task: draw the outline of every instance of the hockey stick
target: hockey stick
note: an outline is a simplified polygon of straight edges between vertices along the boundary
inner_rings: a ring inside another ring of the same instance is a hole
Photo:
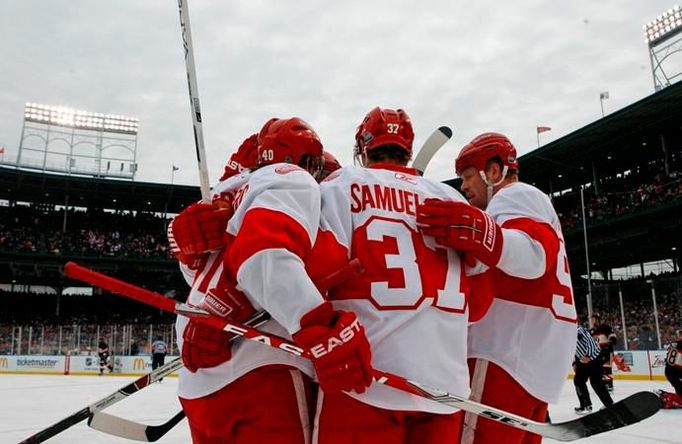
[[[660,409],[661,403],[659,398],[651,392],[639,392],[605,409],[574,420],[556,424],[541,423],[463,398],[404,378],[393,374],[374,369],[374,380],[379,383],[443,404],[479,415],[483,417],[560,441],[570,441],[615,429],[638,422],[654,414]],[[298,356],[311,357],[310,350],[302,349],[291,341],[244,325],[209,315],[205,312],[182,303],[177,303],[161,295],[88,269],[69,261],[65,267],[65,276],[94,285],[109,291],[166,311],[193,317],[199,322],[282,350]]]
[[[187,0],[178,0],[179,15],[184,51],[187,79],[188,89],[192,116],[195,146],[199,172],[201,196],[203,200],[210,201],[210,187],[207,166],[206,155],[203,136],[202,120],[194,58],[188,7]]]
[[[44,429],[25,439],[19,444],[28,444],[41,443],[48,439],[97,413],[97,412],[110,406],[141,390],[162,378],[178,370],[183,365],[181,359],[175,359],[149,373],[126,385],[115,392],[95,402],[73,414]],[[245,322],[255,327],[262,325],[270,319],[270,315],[265,312],[259,312]]]
[[[92,428],[112,435],[121,437],[132,440],[146,442],[154,442],[158,440],[162,437],[183,419],[185,418],[184,410],[180,410],[175,416],[165,423],[160,425],[147,425],[109,414],[99,411],[92,415],[87,424]]]
[[[451,129],[446,126],[442,126],[434,131],[424,143],[414,160],[412,164],[413,168],[419,171],[422,176],[426,168],[438,150],[451,138],[453,133]]]
[[[185,414],[182,410],[171,419],[161,425],[149,425],[137,422],[99,411],[93,412],[88,421],[88,426],[95,429],[112,435],[145,442],[154,442],[162,437],[184,418]],[[325,291],[361,274],[365,271],[359,259],[354,258],[345,265],[317,282],[318,287]],[[261,325],[271,318],[267,312],[259,312],[245,323],[250,326],[256,327]],[[233,339],[239,337],[235,335]]]

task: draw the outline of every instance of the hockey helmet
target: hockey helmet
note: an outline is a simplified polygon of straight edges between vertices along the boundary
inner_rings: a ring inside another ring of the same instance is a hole
[[[518,170],[517,152],[513,145],[506,136],[499,133],[489,132],[479,135],[466,145],[462,149],[456,159],[456,173],[461,176],[462,172],[466,169],[472,166],[478,171],[484,171],[489,161],[496,158],[500,160],[505,170]]]
[[[386,145],[395,145],[400,147],[405,150],[411,158],[412,152],[412,146],[414,138],[414,132],[410,118],[404,110],[400,109],[395,110],[386,108],[374,107],[365,117],[363,121],[357,128],[355,137],[356,141],[355,152],[356,156],[364,156],[373,149]]]

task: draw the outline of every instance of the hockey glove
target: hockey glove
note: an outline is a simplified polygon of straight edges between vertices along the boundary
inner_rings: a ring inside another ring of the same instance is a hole
[[[234,334],[205,327],[191,320],[183,333],[182,359],[187,369],[193,372],[200,368],[211,368],[231,359],[231,346],[230,342]],[[255,314],[255,310],[248,298],[231,283],[223,275],[215,288],[211,288],[197,306],[214,315],[237,322],[243,322]]]
[[[186,368],[191,372],[195,372],[201,368],[209,368],[214,367],[225,362],[231,358],[231,350],[230,341],[232,334],[203,325],[195,320],[190,319],[183,333],[183,341],[181,358]]]
[[[218,208],[212,204],[196,203],[189,206],[174,218],[170,226],[175,243],[182,254],[187,255],[195,255],[217,250],[224,247],[224,237],[228,221],[233,213],[231,207]]]
[[[458,250],[466,255],[471,254],[487,265],[492,267],[496,266],[501,257],[503,241],[502,230],[495,222],[492,217],[482,210],[463,202],[444,201],[436,199],[427,199],[424,204],[418,207],[417,221],[423,234],[433,236],[439,244]]]
[[[353,312],[334,311],[330,303],[326,302],[304,315],[301,321],[301,330],[292,336],[297,345],[310,349],[313,362],[321,389],[327,393],[353,390],[358,393],[363,393],[372,381],[371,353],[365,330]]]

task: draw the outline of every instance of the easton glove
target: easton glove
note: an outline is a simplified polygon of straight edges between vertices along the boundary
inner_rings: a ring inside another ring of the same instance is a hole
[[[321,389],[327,393],[353,390],[358,393],[363,393],[372,381],[371,352],[364,328],[359,321],[354,313],[343,311],[334,311],[330,303],[326,302],[304,315],[301,321],[301,329],[293,337],[294,341],[301,346],[310,349],[313,362]]]

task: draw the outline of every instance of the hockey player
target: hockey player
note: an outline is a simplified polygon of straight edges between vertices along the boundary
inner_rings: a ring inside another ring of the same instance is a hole
[[[179,316],[177,324],[179,343],[186,370],[180,373],[179,396],[188,418],[194,443],[232,442],[241,443],[261,442],[306,443],[310,438],[311,375],[314,367],[321,387],[326,390],[364,390],[371,380],[370,353],[364,330],[352,313],[336,311],[325,301],[306,273],[303,264],[315,240],[319,223],[319,189],[311,174],[319,174],[322,164],[322,145],[316,133],[301,118],[270,119],[257,136],[258,161],[253,171],[233,175],[220,184],[227,190],[227,181],[238,186],[235,194],[226,191],[235,213],[227,218],[227,238],[221,251],[210,253],[193,279],[189,302],[220,316],[235,320],[243,320],[256,310],[266,309],[275,319],[261,328],[265,331],[285,336],[295,333],[294,340],[304,347],[325,345],[325,352],[312,362],[250,341],[229,344],[230,337],[227,333],[208,329],[193,321]],[[200,235],[195,235],[198,241],[178,242],[178,247],[202,243]],[[193,225],[182,222],[176,228]],[[326,348],[330,341],[339,346]]]
[[[675,393],[660,390],[657,392],[663,403],[662,409],[682,408],[682,331],[679,331],[677,341],[670,344],[667,352],[665,368],[665,376],[675,389]]]
[[[106,368],[110,373],[114,372],[113,371],[113,365],[110,361],[110,352],[108,344],[102,339],[98,345],[99,369],[99,375],[101,376]]]
[[[418,221],[426,226],[425,233],[435,236],[437,243],[465,252],[467,263],[478,260],[478,265],[470,273],[486,271],[471,278],[493,287],[495,298],[484,319],[470,327],[468,346],[469,363],[472,374],[471,399],[538,421],[544,421],[548,403],[557,401],[569,370],[575,346],[575,329],[576,315],[567,260],[560,223],[548,197],[539,190],[518,180],[518,166],[515,148],[503,134],[485,133],[475,138],[461,150],[456,160],[456,172],[462,179],[462,189],[472,206],[457,202],[428,201],[420,209]],[[541,437],[472,415],[466,415],[462,443],[524,443],[541,442]],[[472,280],[470,287],[475,288],[477,284]]]
[[[422,236],[417,230],[416,213],[419,204],[430,197],[465,203],[464,198],[452,188],[418,175],[417,171],[406,166],[412,154],[413,132],[411,121],[406,111],[376,108],[368,113],[357,129],[355,156],[362,166],[347,166],[336,171],[320,184],[322,199],[322,230],[317,239],[325,258],[312,264],[333,270],[358,257],[367,270],[358,279],[336,286],[328,294],[336,309],[354,311],[365,327],[372,347],[373,366],[464,396],[468,395],[468,378],[466,364],[467,303],[460,280],[460,259],[456,253],[435,245],[432,238]],[[374,383],[366,393],[331,393],[324,390],[319,394],[313,442],[323,444],[362,443],[437,443],[454,442],[461,426],[461,414],[454,409]]]
[[[599,314],[593,314],[590,319],[591,326],[590,333],[600,347],[601,352],[599,358],[602,363],[602,377],[609,393],[614,390],[612,369],[613,363],[614,348],[617,342],[617,338],[610,325],[603,323]]]

